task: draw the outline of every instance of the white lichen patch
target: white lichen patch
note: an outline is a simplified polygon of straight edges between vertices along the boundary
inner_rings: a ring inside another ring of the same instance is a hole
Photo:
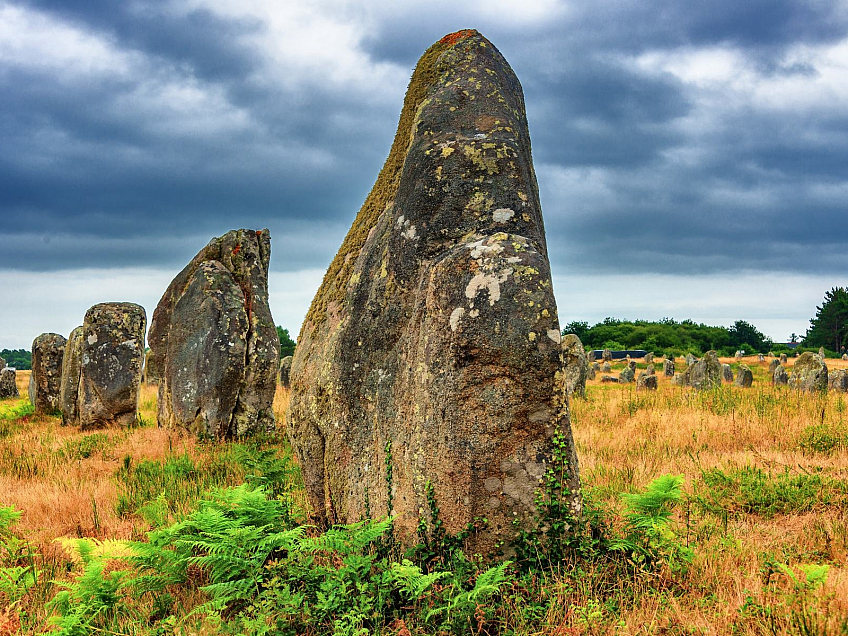
[[[414,225],[410,225],[406,230],[402,232],[402,236],[408,239],[416,239],[417,235],[416,227]]]
[[[547,334],[550,339],[557,344],[561,344],[561,336],[560,332],[556,329],[547,330]]]
[[[98,339],[96,333],[92,333],[88,336],[87,340],[89,345],[93,345],[93,344],[97,343]]]
[[[456,331],[460,321],[466,310],[462,307],[456,307],[452,312],[449,320],[450,326],[452,331]]]
[[[400,215],[396,221],[396,227],[399,228],[403,227],[405,219],[405,215]]]
[[[493,221],[498,223],[502,223],[506,222],[510,219],[515,216],[515,212],[513,210],[506,208],[497,208],[492,214]]]
[[[473,276],[471,280],[466,287],[465,294],[468,299],[472,300],[476,297],[480,290],[484,289],[488,291],[489,305],[493,306],[501,297],[500,287],[501,283],[505,282],[513,272],[512,268],[508,268],[500,272],[491,273],[479,272]]]

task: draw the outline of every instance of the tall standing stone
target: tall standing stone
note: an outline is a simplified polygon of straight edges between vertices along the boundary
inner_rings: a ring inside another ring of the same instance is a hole
[[[585,386],[588,373],[588,360],[581,342],[579,338],[576,334],[568,334],[563,337],[562,344],[562,352],[564,368],[563,372],[567,396],[576,395],[581,397],[585,396]]]
[[[143,373],[144,383],[154,385],[158,384],[161,379],[162,371],[158,365],[161,361],[153,355],[152,349],[148,349],[145,354],[144,363],[144,369]]]
[[[778,364],[772,373],[772,384],[776,386],[786,386],[788,383],[789,376],[784,366]]]
[[[641,389],[644,390],[656,390],[658,386],[658,380],[656,375],[647,373],[643,371],[639,375],[637,382],[637,390]]]
[[[649,365],[653,363],[654,357],[654,352],[650,352],[645,355],[644,359],[645,363]]]
[[[19,397],[19,392],[16,381],[16,370],[11,367],[4,367],[0,371],[0,399],[15,398]]]
[[[77,407],[80,427],[84,429],[100,428],[111,425],[128,426],[134,423],[137,415],[139,386],[142,378],[146,316],[144,308],[134,303],[111,302],[96,304],[87,311],[84,319],[82,337],[82,350]]]
[[[738,369],[735,381],[735,386],[746,388],[751,387],[753,382],[753,374],[750,368],[746,364],[741,364]]]
[[[674,377],[675,373],[675,363],[673,357],[668,357],[663,362],[663,372],[666,377]]]
[[[469,538],[469,551],[487,554],[532,522],[535,491],[551,459],[552,437],[557,430],[570,467],[564,485],[575,513],[580,507],[578,470],[562,376],[561,339],[521,88],[512,70],[496,48],[476,31],[462,31],[445,37],[424,54],[411,78],[393,147],[376,183],[328,271],[303,324],[292,366],[292,395],[287,414],[287,430],[300,462],[309,499],[320,522],[353,522],[365,516],[395,515],[395,534],[404,545],[417,544],[419,521],[430,522],[426,492],[432,488],[446,532],[457,533],[476,518],[488,518],[488,524]]]
[[[804,352],[794,363],[788,384],[793,389],[811,392],[819,391],[823,392],[827,391],[828,385],[828,371],[826,365],[821,357],[811,352]]]
[[[828,377],[828,385],[829,389],[839,392],[848,392],[848,372],[844,369],[840,369],[829,372]]]
[[[82,361],[83,339],[84,327],[80,326],[72,330],[66,343],[63,357],[62,374],[60,389],[59,407],[62,412],[62,424],[78,425],[79,421],[78,401]]]
[[[151,321],[149,344],[153,354],[151,362],[162,374],[159,384],[158,421],[161,426],[185,428],[201,436],[223,439],[274,428],[273,400],[276,389],[279,360],[279,341],[268,304],[268,270],[270,255],[270,237],[267,230],[256,231],[241,229],[211,240],[174,279],[158,304]]]
[[[625,365],[619,375],[619,382],[623,384],[630,383],[634,381],[635,373],[633,367],[629,365]]]
[[[602,360],[606,362],[611,362],[612,358],[612,354],[611,350],[605,348],[602,353]]]
[[[282,359],[280,363],[279,380],[281,385],[286,388],[290,388],[290,375],[293,358],[292,356],[287,356]]]
[[[594,349],[590,349],[586,354],[587,355],[587,359],[589,363],[594,363],[596,358],[595,357],[595,353]]]
[[[35,409],[35,414],[58,414],[62,365],[66,340],[63,336],[53,333],[48,333],[38,336],[32,343],[32,370],[29,386],[29,399]]]
[[[777,367],[781,366],[780,360],[776,358],[775,358],[770,361],[768,369],[768,373],[772,376],[777,368]]]
[[[731,366],[728,364],[721,364],[722,376],[725,382],[734,382],[734,377],[733,372]]]
[[[780,363],[785,366],[787,363],[788,359],[786,354],[785,353],[781,353],[780,358]]]
[[[696,358],[693,354],[689,353],[685,355],[685,362],[687,366],[687,367],[691,367],[697,363],[698,362],[698,358]]]
[[[712,350],[704,354],[703,358],[688,367],[685,373],[685,384],[701,390],[707,390],[720,386],[722,379],[721,364],[718,359],[716,352]]]

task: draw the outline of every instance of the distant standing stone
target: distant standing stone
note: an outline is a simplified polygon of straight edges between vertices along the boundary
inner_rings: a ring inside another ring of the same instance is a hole
[[[592,362],[591,367],[596,373],[601,371],[600,365],[598,362]]]
[[[789,386],[794,389],[809,392],[823,392],[827,390],[828,384],[828,370],[822,358],[816,354],[809,352],[804,352],[796,361],[793,366],[792,373],[789,379]]]
[[[732,369],[729,364],[722,364],[721,367],[723,380],[729,382],[733,382],[734,378]]]
[[[712,350],[704,354],[703,358],[699,361],[688,367],[685,373],[686,384],[700,390],[709,390],[721,385],[721,364],[718,359],[716,352]]]
[[[686,379],[685,374],[681,373],[677,373],[673,375],[671,382],[676,386],[686,386]]]
[[[601,378],[601,383],[617,383],[620,381],[617,377],[609,375],[603,375]]]
[[[828,373],[828,384],[830,389],[839,392],[848,392],[848,372],[844,369],[838,369]]]
[[[655,375],[655,366],[652,364],[648,364],[646,368],[645,373],[648,375]]]
[[[656,374],[649,374],[645,372],[641,372],[639,376],[637,382],[637,389],[653,390],[657,390],[658,382]]]
[[[604,362],[601,366],[601,372],[604,373],[610,373],[611,371],[611,366],[609,362]]]
[[[743,356],[743,354],[741,350],[737,350],[735,354],[736,359],[738,360],[742,358]]]
[[[645,363],[649,365],[653,363],[654,356],[654,352],[650,352],[645,355]]]
[[[826,356],[825,355],[825,351],[824,347],[820,347],[819,352],[818,350],[818,354],[823,360]]]
[[[610,362],[612,359],[612,352],[608,349],[604,349],[602,355],[602,360],[606,362]]]
[[[16,382],[16,370],[13,368],[4,366],[0,371],[0,399],[15,398],[19,397],[19,393]]]
[[[595,361],[595,353],[593,349],[590,349],[587,353],[587,359],[590,363],[594,363]]]
[[[66,340],[62,335],[51,333],[39,335],[33,342],[32,349],[32,371],[29,387],[29,398],[37,414],[53,415],[59,411],[59,399],[62,365]]]
[[[0,357],[0,371],[6,367],[6,362],[4,358]]]
[[[848,353],[846,353],[842,355],[842,360],[844,361],[848,361]]]
[[[153,355],[152,349],[148,349],[145,354],[144,369],[144,381],[146,384],[157,385],[161,379],[161,369],[158,364],[159,360]]]
[[[290,373],[292,364],[293,356],[286,356],[281,360],[280,365],[279,380],[281,385],[286,388],[290,388]]]
[[[685,362],[688,368],[692,366],[698,362],[698,358],[697,358],[692,354],[690,353],[685,355]]]
[[[786,364],[788,359],[786,354],[784,353],[783,352],[780,356],[780,362],[783,366],[784,365]]]
[[[762,353],[758,354],[758,362],[763,362],[765,361],[765,357]]]
[[[741,364],[738,369],[735,382],[735,386],[746,388],[751,387],[753,382],[753,374],[750,368],[746,364]]]
[[[773,375],[777,367],[781,366],[780,360],[776,358],[775,358],[770,361],[768,369],[769,375]]]
[[[787,372],[785,368],[781,365],[777,365],[777,366],[772,373],[772,384],[776,386],[784,386],[788,384],[789,377]]]
[[[562,353],[564,366],[563,371],[566,392],[569,396],[574,395],[585,397],[585,385],[588,373],[588,361],[582,344],[577,334],[566,334],[562,339]]]
[[[78,406],[80,428],[85,429],[100,428],[111,425],[130,426],[136,421],[137,415],[139,386],[141,382],[144,356],[144,339],[146,327],[146,314],[144,308],[134,303],[112,302],[94,305],[86,313],[83,325],[82,344],[82,359],[80,371]]]
[[[60,388],[59,408],[62,412],[62,424],[78,425],[79,419],[78,401],[82,360],[83,339],[84,327],[80,326],[72,331],[65,346],[65,350],[63,358],[62,373]]]
[[[634,370],[630,365],[626,365],[619,375],[619,382],[624,384],[625,383],[630,383],[634,381]]]
[[[595,365],[590,365],[587,369],[587,379],[590,380],[594,380],[596,377],[596,370],[594,366]]]
[[[663,372],[666,377],[674,377],[675,373],[675,363],[673,357],[671,357],[664,360],[663,365]]]

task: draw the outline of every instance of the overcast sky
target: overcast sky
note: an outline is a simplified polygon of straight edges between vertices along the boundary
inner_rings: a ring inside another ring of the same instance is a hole
[[[524,0],[420,1],[336,0],[0,1],[0,348],[27,348],[41,331],[69,332],[95,302],[124,300],[142,303],[150,314],[169,281],[209,239],[236,227],[271,229],[271,309],[276,321],[296,335],[314,292],[389,151],[409,76],[420,54],[444,33],[476,27],[502,51],[523,84],[561,321],[669,317],[728,325],[739,318],[751,322],[778,342],[803,333],[827,289],[848,284],[848,2],[833,0],[590,1]]]

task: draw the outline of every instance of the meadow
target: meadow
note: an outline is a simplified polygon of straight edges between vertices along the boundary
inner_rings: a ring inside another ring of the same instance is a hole
[[[232,443],[211,443],[155,427],[156,390],[143,385],[137,426],[123,430],[82,431],[63,426],[58,418],[33,416],[27,398],[0,401],[0,635],[54,631],[65,634],[467,634],[716,634],[848,634],[848,411],[845,394],[808,395],[769,385],[765,363],[746,358],[756,377],[750,390],[727,385],[705,393],[674,386],[662,376],[657,391],[636,391],[635,385],[588,383],[586,399],[572,399],[571,414],[586,502],[585,520],[570,536],[551,543],[552,531],[564,519],[549,497],[538,502],[547,535],[529,538],[511,566],[492,567],[460,552],[462,541],[430,528],[416,554],[401,555],[391,544],[391,524],[378,520],[328,533],[305,527],[309,510],[283,430],[288,391],[279,386],[275,403],[278,435]],[[18,372],[21,395],[25,396],[29,372]],[[830,369],[848,366],[846,362],[827,360]]]

